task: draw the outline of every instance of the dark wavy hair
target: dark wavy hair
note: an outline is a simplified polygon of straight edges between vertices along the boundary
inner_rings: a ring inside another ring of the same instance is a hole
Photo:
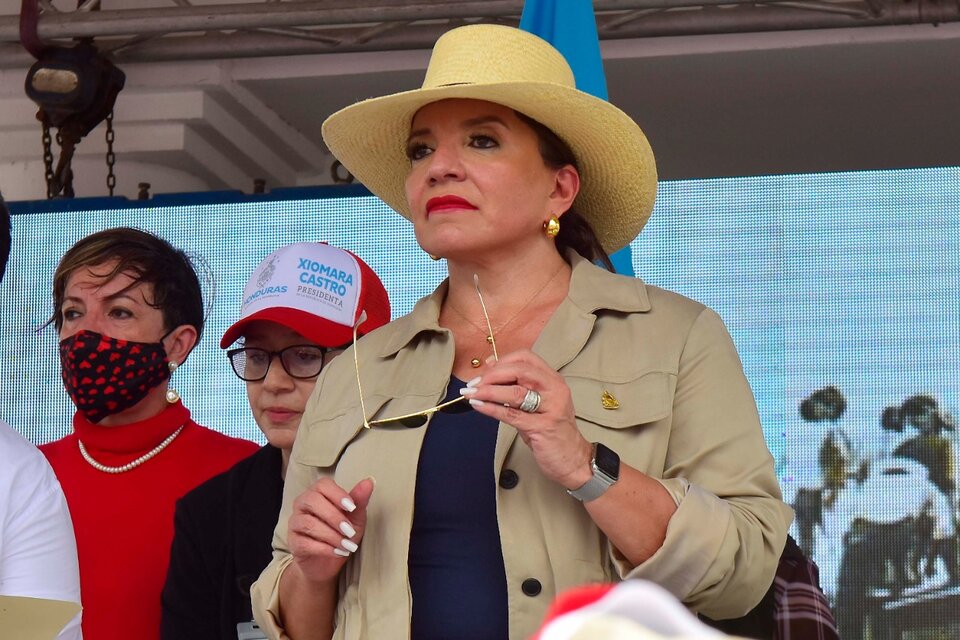
[[[560,231],[555,240],[558,249],[563,256],[566,249],[571,249],[592,262],[601,264],[610,271],[615,271],[609,256],[599,241],[589,222],[572,208],[563,214]],[[537,135],[540,154],[546,166],[552,169],[559,169],[570,164],[579,171],[575,155],[566,143],[550,129],[537,121],[519,112],[515,112],[519,119],[530,127]]]
[[[900,408],[900,414],[905,422],[915,423],[920,418],[926,415],[932,416],[933,420],[933,425],[927,428],[933,433],[938,433],[943,430],[953,430],[954,426],[949,420],[945,420],[938,403],[936,399],[931,396],[923,394],[919,394],[909,398],[903,402]]]
[[[814,392],[800,404],[799,410],[802,418],[807,421],[828,420],[836,420],[840,418],[845,411],[847,403],[841,391],[834,386],[828,386]],[[831,411],[830,415],[825,418],[819,418],[816,413],[815,404],[820,404],[828,407]]]
[[[134,280],[124,291],[140,283],[149,283],[153,289],[153,299],[146,302],[162,312],[165,330],[169,331],[181,325],[192,325],[197,331],[199,340],[204,324],[204,308],[200,282],[192,262],[188,255],[156,235],[135,228],[121,227],[97,232],[80,240],[67,251],[58,264],[53,281],[53,312],[47,324],[54,324],[59,332],[63,323],[62,309],[68,278],[78,269],[87,267],[107,282],[122,272],[134,275]],[[99,272],[94,269],[114,262],[114,266]]]
[[[888,406],[883,411],[881,415],[881,426],[883,430],[894,432],[903,432],[905,428],[901,411],[899,406]]]

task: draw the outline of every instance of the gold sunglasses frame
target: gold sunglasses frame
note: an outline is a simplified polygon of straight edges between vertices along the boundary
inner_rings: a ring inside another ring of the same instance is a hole
[[[444,402],[424,410],[398,416],[373,420],[368,420],[360,377],[358,352],[357,348],[358,328],[366,319],[366,312],[362,311],[353,328],[353,355],[355,363],[355,369],[364,428],[368,429],[396,422],[403,423],[403,421],[418,417],[423,417],[424,421],[416,425],[402,425],[408,428],[416,428],[424,425],[429,419],[430,415],[447,407],[467,400],[466,395],[455,399]],[[500,361],[495,340],[494,333],[480,288],[478,275],[474,274],[474,284],[488,330],[489,341],[492,346],[494,361]]]

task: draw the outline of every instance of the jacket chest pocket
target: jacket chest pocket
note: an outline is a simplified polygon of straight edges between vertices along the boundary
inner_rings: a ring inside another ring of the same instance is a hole
[[[323,468],[333,467],[339,464],[347,448],[351,447],[351,458],[355,447],[358,455],[370,458],[371,462],[381,461],[392,456],[394,444],[420,441],[423,427],[408,428],[399,423],[391,423],[384,425],[373,424],[370,429],[365,428],[363,411],[358,403],[342,413],[332,417],[319,416],[311,421],[305,433],[302,426],[298,436],[306,439],[299,453],[299,461],[308,465]],[[365,398],[366,415],[370,420],[410,414],[435,405],[435,395],[412,395],[397,398],[374,394]]]
[[[303,439],[302,446],[298,446],[298,458],[301,463],[320,468],[326,468],[335,466],[346,448],[356,439],[363,437],[364,425],[364,417],[359,404],[338,415],[331,417],[320,416],[310,421],[309,425],[302,425],[297,436],[298,440]],[[386,401],[385,399],[373,404],[366,402],[368,413],[376,412]]]
[[[566,381],[571,391],[578,425],[585,438],[603,443],[617,452],[623,460],[645,472],[661,473],[668,443],[673,400],[676,384],[676,375],[661,371],[649,371],[615,380],[604,380],[597,377],[566,375]]]

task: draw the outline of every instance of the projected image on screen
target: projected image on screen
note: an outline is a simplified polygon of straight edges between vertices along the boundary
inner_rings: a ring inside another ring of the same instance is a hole
[[[664,184],[655,216],[633,246],[634,268],[645,280],[688,295],[716,309],[728,324],[756,395],[768,443],[776,458],[785,500],[797,511],[792,533],[806,553],[818,561],[822,586],[833,604],[843,638],[960,637],[955,476],[957,449],[955,422],[960,366],[960,170],[947,169],[719,180]]]
[[[632,246],[634,271],[647,282],[682,293],[714,308],[725,320],[743,359],[787,501],[798,513],[790,533],[819,565],[822,585],[834,606],[844,639],[960,637],[956,475],[958,447],[956,425],[960,350],[960,169],[940,169],[691,181],[662,183],[652,220]],[[101,229],[125,224],[151,230],[203,260],[210,314],[201,344],[171,380],[198,422],[229,434],[263,442],[249,411],[242,382],[233,375],[217,340],[236,317],[245,280],[263,257],[284,243],[319,239],[354,251],[379,273],[390,295],[395,317],[407,312],[444,277],[444,262],[432,262],[416,245],[409,224],[371,196],[332,197],[318,190],[296,198],[198,204],[159,199],[118,209],[56,212],[18,214],[14,221],[14,252],[2,288],[3,391],[0,416],[37,444],[66,435],[74,409],[61,386],[54,329],[41,329],[51,312],[51,277],[60,255],[79,238]]]

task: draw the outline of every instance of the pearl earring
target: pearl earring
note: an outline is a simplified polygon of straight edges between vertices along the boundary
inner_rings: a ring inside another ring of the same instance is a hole
[[[180,400],[180,396],[178,392],[174,389],[170,388],[165,392],[165,398],[168,403],[173,404]],[[175,361],[168,361],[168,368],[171,374],[178,368],[179,364]]]

